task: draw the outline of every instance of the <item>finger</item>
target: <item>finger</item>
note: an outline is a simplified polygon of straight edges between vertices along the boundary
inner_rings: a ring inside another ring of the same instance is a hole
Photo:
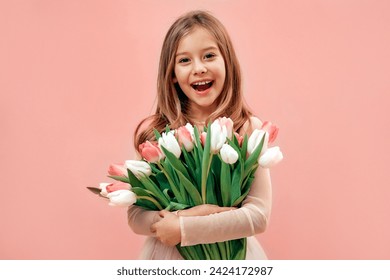
[[[235,207],[220,207],[218,210],[219,213],[222,212],[228,211],[236,209]]]
[[[159,211],[159,216],[163,218],[164,218],[167,213],[170,213],[166,210],[163,210]]]

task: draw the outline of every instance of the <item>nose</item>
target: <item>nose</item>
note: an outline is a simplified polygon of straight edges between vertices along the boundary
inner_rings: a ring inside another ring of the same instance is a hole
[[[198,60],[196,60],[195,62],[194,60],[193,67],[193,72],[194,76],[196,74],[203,74],[207,72],[207,70],[206,66],[202,61]]]

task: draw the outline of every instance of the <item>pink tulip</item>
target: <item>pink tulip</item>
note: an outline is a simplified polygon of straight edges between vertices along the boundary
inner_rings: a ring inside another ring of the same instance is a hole
[[[109,193],[119,190],[129,190],[130,188],[129,184],[121,182],[117,181],[119,182],[115,182],[106,186],[106,190],[108,194]]]
[[[221,127],[227,138],[232,139],[233,133],[233,121],[229,118],[223,117],[218,119],[218,122]]]
[[[180,146],[184,145],[185,148],[188,152],[192,150],[194,147],[193,137],[192,137],[191,133],[186,126],[181,126],[183,127],[179,127],[176,131],[176,135]]]
[[[269,121],[265,121],[263,124],[261,129],[267,132],[268,132],[269,136],[268,143],[272,143],[276,139],[279,129],[276,125]]]
[[[109,175],[114,176],[127,176],[127,171],[124,165],[122,164],[112,164],[109,166],[108,173]]]
[[[202,132],[200,136],[200,140],[203,146],[205,146],[207,135],[207,133],[206,132]]]
[[[234,132],[234,134],[237,140],[240,147],[241,147],[243,140],[244,139],[243,136],[240,135],[236,132]]]
[[[164,158],[164,155],[161,150],[158,146],[157,143],[152,143],[148,141],[146,141],[146,142],[139,145],[139,150],[141,154],[141,155],[146,161],[151,162],[157,162]]]

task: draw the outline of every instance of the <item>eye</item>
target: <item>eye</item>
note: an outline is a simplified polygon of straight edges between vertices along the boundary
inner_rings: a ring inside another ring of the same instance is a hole
[[[179,59],[178,63],[188,63],[190,61],[189,58],[183,58]]]
[[[211,53],[207,53],[204,57],[206,60],[214,58],[216,55],[217,54]]]

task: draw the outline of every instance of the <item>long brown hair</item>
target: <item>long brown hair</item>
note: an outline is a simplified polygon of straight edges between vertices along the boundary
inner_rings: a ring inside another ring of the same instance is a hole
[[[173,82],[174,75],[175,57],[180,40],[194,29],[194,27],[201,27],[209,31],[216,41],[220,51],[224,59],[226,71],[224,86],[218,100],[219,105],[216,111],[212,113],[206,121],[208,122],[223,116],[230,117],[234,123],[234,128],[236,131],[243,126],[245,122],[250,121],[251,112],[245,103],[242,95],[241,80],[241,73],[239,63],[229,36],[225,28],[220,21],[209,13],[204,11],[191,11],[178,18],[169,29],[164,40],[161,52],[159,66],[157,84],[157,106],[155,114],[144,119],[137,127],[134,136],[134,144],[137,151],[139,145],[147,140],[154,140],[153,128],[161,132],[168,124],[171,129],[175,129],[186,124],[187,122],[194,123],[188,113],[188,99],[182,91],[178,84]],[[144,128],[143,124],[148,124]]]

